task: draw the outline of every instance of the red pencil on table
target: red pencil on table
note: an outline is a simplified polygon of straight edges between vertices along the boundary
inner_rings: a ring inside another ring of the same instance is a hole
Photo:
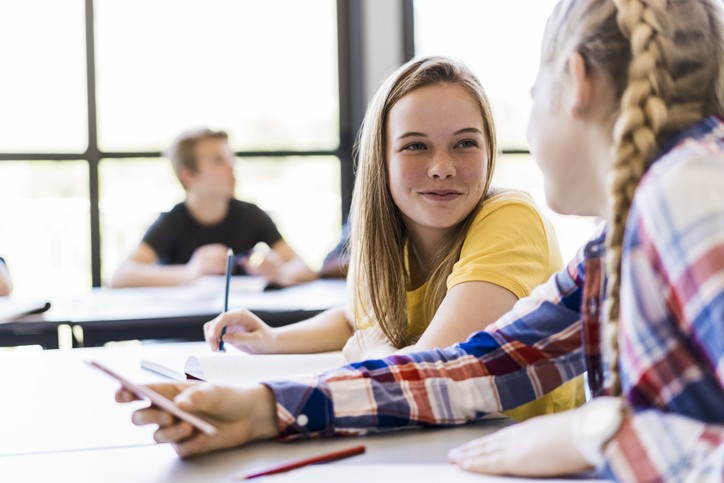
[[[301,467],[317,463],[327,462],[364,453],[367,449],[363,444],[345,449],[331,452],[308,458],[259,470],[252,470],[252,472],[244,473],[235,477],[238,479],[249,479],[272,474],[284,472]]]

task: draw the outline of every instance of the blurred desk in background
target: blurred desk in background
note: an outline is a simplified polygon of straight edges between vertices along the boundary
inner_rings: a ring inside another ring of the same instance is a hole
[[[58,331],[60,326],[67,325],[72,327],[75,347],[100,346],[110,341],[155,339],[193,341],[203,340],[203,324],[217,316],[223,310],[224,277],[207,277],[192,285],[177,287],[158,287],[117,289],[97,288],[82,296],[51,301],[51,308],[45,314],[29,316],[15,322],[0,324],[0,346],[39,344],[46,348],[59,348]],[[272,327],[287,325],[313,316],[329,308],[346,304],[345,280],[321,280],[282,289],[263,290],[263,283],[253,277],[233,277],[230,292],[229,309],[244,307],[252,311]]]

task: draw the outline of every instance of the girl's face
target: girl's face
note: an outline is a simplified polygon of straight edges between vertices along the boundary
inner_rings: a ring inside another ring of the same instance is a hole
[[[472,211],[482,199],[487,173],[487,155],[482,114],[477,101],[462,87],[455,85],[435,85],[416,89],[399,100],[388,113],[386,139],[386,155],[391,196],[402,214],[404,222],[413,237],[430,237],[437,239],[452,229]]]

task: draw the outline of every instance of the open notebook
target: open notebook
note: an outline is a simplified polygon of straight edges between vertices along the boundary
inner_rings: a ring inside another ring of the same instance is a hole
[[[347,362],[341,351],[315,354],[287,354],[253,355],[230,349],[227,353],[210,352],[191,356],[184,361],[161,361],[146,359],[141,360],[141,367],[148,370],[176,380],[197,379],[220,384],[249,385],[268,380],[283,379],[323,372],[346,364]]]

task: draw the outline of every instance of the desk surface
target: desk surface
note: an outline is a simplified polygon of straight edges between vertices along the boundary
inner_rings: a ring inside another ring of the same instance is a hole
[[[57,327],[62,323],[82,328],[84,346],[97,346],[113,340],[147,339],[203,340],[202,324],[220,314],[223,308],[224,276],[203,278],[193,285],[176,287],[109,289],[97,288],[82,296],[63,299],[52,300],[50,310],[43,314],[26,318],[21,321],[0,325],[0,345],[18,345],[31,343],[36,340],[47,348],[58,348],[52,344],[53,338],[57,341]],[[303,320],[331,307],[344,304],[346,299],[345,280],[319,280],[297,286],[262,292],[262,285],[252,277],[233,277],[230,292],[229,308],[245,307],[258,315],[271,326],[280,326]]]
[[[161,378],[140,368],[139,359],[186,356],[202,349],[201,343],[147,345],[25,353],[0,354],[0,385],[2,392],[0,409],[0,481],[151,481],[228,481],[243,469],[284,462],[362,443],[367,445],[367,453],[332,464],[409,463],[445,463],[447,452],[462,443],[509,424],[508,420],[491,420],[456,428],[416,429],[356,438],[337,438],[284,443],[269,441],[185,461],[178,458],[169,446],[152,444],[151,429],[134,427],[128,418],[132,409],[144,403],[119,405],[114,402],[113,394],[118,384],[82,363],[89,358],[103,361],[134,380],[149,382]]]

